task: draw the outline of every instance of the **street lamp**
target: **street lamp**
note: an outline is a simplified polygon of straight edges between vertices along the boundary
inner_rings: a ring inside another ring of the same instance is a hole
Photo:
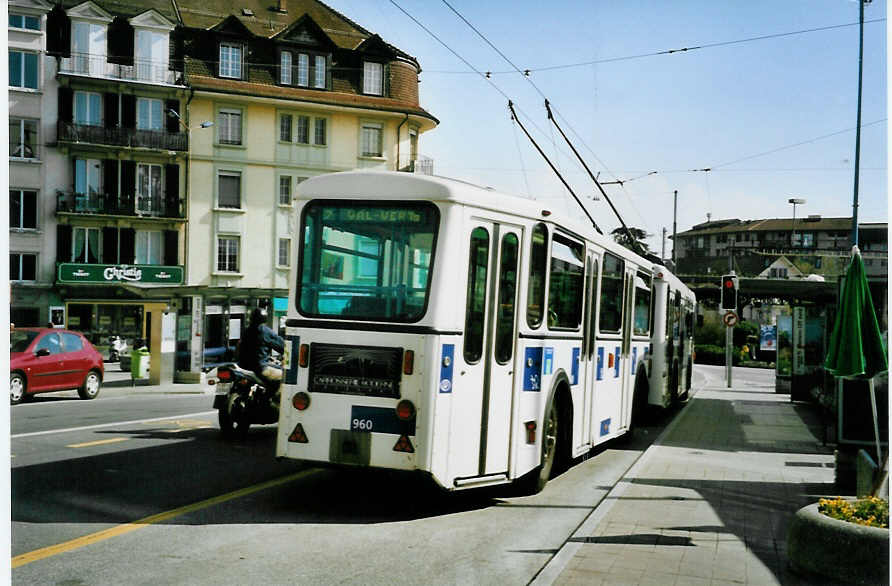
[[[181,126],[187,131],[191,130],[193,128],[188,127],[177,112],[172,109],[168,109],[167,114],[169,117],[177,119]],[[208,128],[214,125],[214,121],[202,121],[197,128]]]
[[[801,198],[790,198],[787,202],[793,205],[793,217],[791,234],[790,241],[790,246],[791,250],[794,246],[795,238],[795,230],[796,208],[797,205],[801,205],[806,203],[806,200]]]

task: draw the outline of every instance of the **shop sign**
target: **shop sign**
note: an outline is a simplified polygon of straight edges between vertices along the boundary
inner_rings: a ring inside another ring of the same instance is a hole
[[[114,265],[92,264],[60,263],[58,270],[58,281],[62,283],[119,283],[124,282],[180,285],[183,281],[183,268],[178,266],[138,265]]]

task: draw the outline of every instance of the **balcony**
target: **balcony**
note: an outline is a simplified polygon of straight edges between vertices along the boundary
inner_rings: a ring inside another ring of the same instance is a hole
[[[416,159],[402,158],[401,157],[399,171],[427,175],[433,175],[433,159],[419,154]]]
[[[134,197],[129,195],[118,196],[96,192],[91,190],[90,193],[79,193],[71,191],[57,191],[57,213],[73,214],[129,216],[185,219],[185,203],[183,199],[170,200],[163,195],[149,196],[138,195]]]
[[[70,57],[62,58],[59,69],[59,74],[70,74],[87,76],[93,78],[99,78],[169,85],[184,85],[182,78],[182,73],[170,70],[167,63],[136,59],[134,61],[134,65],[123,65],[107,62],[107,55],[101,55],[73,52]]]
[[[100,126],[73,124],[68,122],[58,121],[58,141],[72,143],[88,143],[119,147],[140,148],[173,151],[188,151],[188,135],[184,132],[171,133],[166,131],[146,130],[138,130],[122,128],[107,128]]]

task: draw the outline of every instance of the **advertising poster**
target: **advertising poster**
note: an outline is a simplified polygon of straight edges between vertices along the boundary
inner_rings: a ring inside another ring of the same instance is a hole
[[[777,330],[775,325],[760,325],[760,351],[777,351]]]

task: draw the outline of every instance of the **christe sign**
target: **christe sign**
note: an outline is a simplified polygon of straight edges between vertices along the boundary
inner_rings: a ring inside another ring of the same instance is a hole
[[[169,284],[180,285],[183,281],[183,267],[175,266],[141,265],[116,265],[94,264],[61,263],[58,268],[58,283],[136,283]]]

